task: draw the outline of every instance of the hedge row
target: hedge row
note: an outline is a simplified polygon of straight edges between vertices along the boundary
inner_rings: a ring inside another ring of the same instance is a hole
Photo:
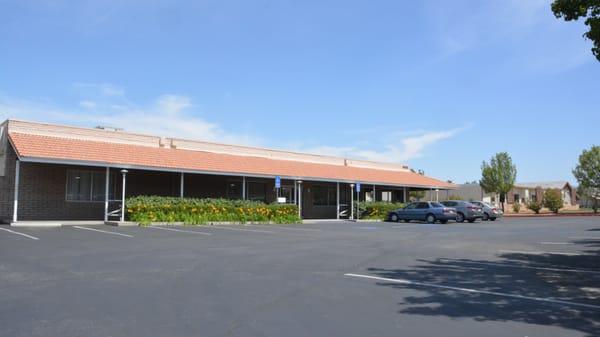
[[[243,223],[252,222],[295,223],[299,221],[297,205],[283,204],[267,204],[259,202],[242,200],[186,198],[150,196],[138,196],[126,199],[127,216],[129,220],[144,224],[148,224],[152,222],[182,222],[188,224],[205,224],[211,222],[239,222]]]
[[[373,219],[386,220],[387,215],[390,211],[398,209],[404,207],[404,203],[379,202],[363,202],[359,204],[359,208],[361,216],[360,219]]]

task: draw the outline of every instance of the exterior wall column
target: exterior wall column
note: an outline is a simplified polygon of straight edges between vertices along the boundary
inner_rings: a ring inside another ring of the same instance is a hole
[[[18,207],[19,191],[20,169],[20,160],[16,160],[15,165],[15,183],[14,188],[13,217],[13,222],[17,222],[18,218]]]
[[[408,201],[408,187],[404,187],[403,190],[403,203],[407,203]]]

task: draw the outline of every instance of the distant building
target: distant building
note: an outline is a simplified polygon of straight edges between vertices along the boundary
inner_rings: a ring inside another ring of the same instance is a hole
[[[512,204],[515,202],[526,203],[532,200],[535,201],[541,201],[544,191],[550,189],[557,189],[561,191],[563,201],[565,208],[577,206],[576,193],[574,188],[566,181],[555,181],[553,182],[544,182],[522,183],[517,183],[513,189],[507,194],[507,203]]]
[[[552,182],[516,183],[514,187],[506,196],[506,203],[512,205],[516,201],[523,204],[533,200],[542,200],[544,192],[549,189],[560,189],[565,208],[577,208],[577,198],[575,190],[568,181],[555,181]],[[471,183],[459,184],[455,190],[433,191],[427,191],[425,199],[430,200],[444,200],[451,199],[474,200],[479,200],[499,206],[499,195],[496,193],[486,193],[476,181]]]

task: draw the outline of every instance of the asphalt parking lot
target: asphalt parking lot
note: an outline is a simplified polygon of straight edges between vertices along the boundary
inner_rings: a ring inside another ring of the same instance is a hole
[[[152,228],[95,226],[67,226],[59,228],[22,228],[0,227],[0,336],[419,336],[600,336],[600,217],[566,217],[562,218],[505,219],[495,222],[438,225],[420,224],[326,222],[281,226],[225,226],[197,227],[187,226]]]

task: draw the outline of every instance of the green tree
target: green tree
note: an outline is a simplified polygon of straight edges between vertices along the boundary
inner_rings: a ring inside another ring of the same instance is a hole
[[[587,197],[593,200],[593,208],[595,213],[598,211],[600,195],[600,146],[592,146],[591,150],[584,150],[579,157],[579,163],[573,171],[573,174],[578,181],[579,185],[578,189],[578,193]]]
[[[512,159],[507,152],[501,152],[492,157],[489,164],[484,161],[482,165],[482,178],[479,183],[483,190],[488,193],[498,193],[500,196],[500,203],[501,201],[503,212],[504,210],[504,204],[507,194],[514,186],[517,173],[516,166],[512,163]]]
[[[563,206],[563,201],[561,191],[558,189],[549,189],[544,192],[543,203],[543,205],[550,210],[555,213],[558,213],[559,211]]]
[[[585,18],[584,24],[590,28],[583,36],[592,41],[593,45],[592,51],[599,62],[600,60],[600,0],[554,0],[550,7],[557,18],[561,18],[567,21],[577,20],[580,18]]]

